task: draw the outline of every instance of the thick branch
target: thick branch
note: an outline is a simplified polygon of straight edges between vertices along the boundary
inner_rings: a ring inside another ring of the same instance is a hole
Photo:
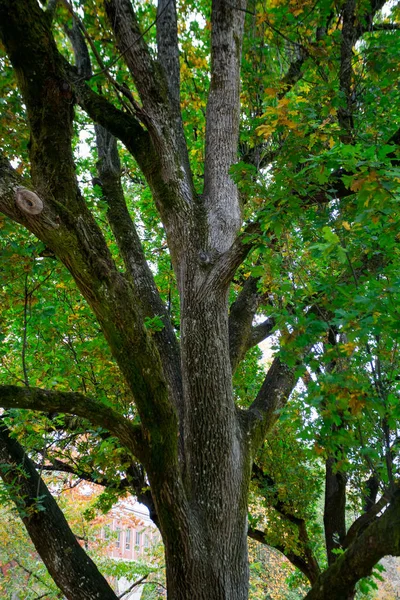
[[[336,561],[337,555],[334,551],[341,549],[346,535],[346,524],[345,520],[346,514],[346,476],[335,468],[336,461],[334,457],[329,457],[326,462],[325,489],[324,524],[325,539],[328,562],[329,566]]]
[[[130,0],[105,0],[105,5],[109,21],[116,37],[118,46],[130,71],[142,101],[145,110],[151,118],[158,114],[160,106],[166,104],[168,94],[166,80],[162,77],[157,65],[153,60],[143,36],[135,13]]]
[[[261,323],[252,327],[250,332],[250,336],[248,340],[247,350],[253,347],[269,337],[272,333],[275,325],[275,322],[273,318],[267,318]]]
[[[372,521],[376,519],[377,515],[385,508],[389,501],[389,497],[385,494],[364,513],[357,518],[352,524],[349,529],[342,543],[342,548],[348,548],[355,539]]]
[[[240,87],[240,68],[246,1],[239,0],[233,4],[225,0],[214,0],[212,4],[211,75],[211,81],[206,116],[206,146],[204,192],[204,199],[208,222],[208,248],[219,253],[224,252],[230,247],[241,224],[241,213],[237,188],[229,173],[231,165],[236,161],[239,129]]]
[[[180,69],[176,5],[176,0],[158,0],[157,17],[157,37],[158,59],[161,66],[163,75],[168,87],[168,95],[172,118],[172,125],[175,130],[177,145],[186,173],[189,182],[191,179],[191,175],[189,159],[181,112],[180,97]]]
[[[248,537],[257,541],[265,545],[273,547],[280,552],[297,568],[305,575],[312,585],[317,580],[319,573],[319,568],[317,572],[309,564],[305,558],[292,550],[288,549],[281,545],[277,544],[272,546],[266,533],[260,530],[252,528],[248,528]]]
[[[235,238],[231,246],[215,261],[203,287],[202,294],[206,293],[215,287],[221,289],[227,288],[233,278],[236,271],[253,249],[257,240],[260,230],[259,225],[257,222],[248,224],[246,228]],[[205,263],[210,260],[210,255],[205,254]]]
[[[274,324],[272,319],[266,319],[264,322],[252,327],[252,323],[257,310],[261,303],[263,298],[262,294],[258,290],[258,280],[250,276],[245,283],[235,302],[231,306],[229,318],[229,334],[230,354],[232,369],[234,371],[249,349],[259,343],[271,334]]]
[[[232,369],[234,371],[246,352],[247,345],[254,316],[261,301],[261,297],[258,291],[258,283],[257,278],[249,277],[246,281],[236,300],[231,306],[229,318],[229,336],[230,354]]]
[[[312,584],[316,581],[320,573],[320,568],[312,550],[305,519],[294,514],[292,508],[279,498],[276,492],[270,500],[271,505],[283,518],[293,524],[296,528],[298,532],[298,541],[300,548],[300,553],[293,550],[287,550],[284,545],[274,546],[280,551],[298,568],[304,573]],[[256,483],[261,493],[264,493],[265,485],[269,487],[274,487],[275,483],[273,479],[267,474],[254,462],[252,472],[252,481]],[[268,537],[264,534],[265,539]],[[262,543],[268,543],[267,541]]]
[[[269,429],[274,425],[279,416],[279,412],[285,405],[296,384],[295,368],[289,367],[278,358],[275,358],[272,363],[257,396],[247,412],[253,449],[256,449],[261,443]]]
[[[397,491],[385,512],[365,529],[354,541],[344,553],[338,556],[336,561],[324,572],[320,576],[310,592],[306,595],[305,600],[332,600],[332,598],[346,598],[359,580],[369,575],[377,562],[386,555],[400,556],[400,492]]]
[[[158,58],[163,70],[164,76],[168,84],[169,98],[174,112],[178,117],[180,113],[180,72],[179,53],[177,27],[176,0],[159,0],[157,11],[157,36]]]
[[[155,332],[153,336],[161,356],[165,376],[168,382],[171,395],[174,399],[177,408],[182,406],[182,385],[180,371],[180,355],[178,343],[165,306],[161,299],[152,274],[145,258],[142,246],[134,224],[127,207],[121,181],[121,166],[115,137],[100,125],[95,125],[98,160],[97,166],[100,184],[108,207],[107,215],[121,254],[136,292],[137,302],[141,305],[144,316],[152,318],[158,316],[162,318],[164,325],[161,331]],[[75,21],[74,26],[67,32],[73,46],[78,71],[86,77],[91,76],[91,68],[90,59],[84,37]]]
[[[17,441],[11,438],[5,425],[1,422],[0,429],[0,475],[5,483],[31,539],[54,581],[68,600],[98,600],[99,594],[103,600],[117,600],[116,596],[93,562],[80,545],[71,530],[62,512],[22,448]]]
[[[120,179],[121,167],[115,138],[98,124],[95,128],[99,160],[97,164],[101,187],[108,206],[107,216],[124,261],[136,292],[138,301],[141,304],[144,316],[152,318],[158,315],[162,319],[164,326],[161,330],[154,332],[153,337],[159,350],[164,372],[172,396],[178,409],[182,411],[182,388],[179,346],[166,308],[161,299],[152,274],[146,260],[138,234],[127,207]]]
[[[31,387],[9,386],[0,386],[0,406],[4,408],[18,408],[34,410],[44,412],[57,412],[77,415],[90,421],[91,423],[105,428],[120,441],[123,446],[140,459],[143,457],[142,441],[139,427],[134,425],[126,418],[110,407],[79,393],[73,392],[52,391]]]

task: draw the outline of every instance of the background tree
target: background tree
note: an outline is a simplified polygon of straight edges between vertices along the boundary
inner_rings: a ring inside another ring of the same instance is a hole
[[[61,470],[72,468],[66,438],[78,427],[79,444],[88,444],[87,434],[93,435],[99,450],[73,467],[79,474],[106,473],[120,486],[109,462],[127,475],[124,480],[148,506],[165,542],[168,593],[171,598],[243,599],[248,596],[247,507],[252,465],[301,376],[307,386],[300,428],[304,437],[314,434],[315,450],[326,462],[325,527],[329,566],[321,575],[314,563],[309,598],[353,597],[354,587],[384,554],[399,554],[399,505],[397,443],[398,248],[398,168],[397,164],[398,65],[397,7],[386,22],[380,11],[384,2],[257,3],[214,1],[211,6],[182,2],[179,20],[173,0],[133,7],[128,0],[68,4],[68,2],[0,1],[0,34],[4,48],[2,88],[7,107],[2,131],[4,155],[0,163],[0,210],[40,239],[8,251],[8,264],[23,268],[22,278],[1,267],[7,285],[16,291],[21,310],[3,294],[6,313],[21,324],[20,334],[4,333],[5,348],[19,350],[19,371],[6,350],[0,404],[5,408],[0,441],[2,473],[30,535],[57,585],[69,599],[116,596],[80,547],[34,466],[35,456]],[[41,320],[32,301],[52,294],[67,302],[70,276],[83,297],[71,306],[62,336],[48,322],[58,311],[43,303]],[[277,353],[258,390],[247,375],[256,373],[254,346],[275,331]],[[45,412],[42,450],[32,436],[30,460],[14,436],[35,418],[19,409]],[[347,531],[345,493],[353,488],[352,476],[363,490],[367,512]],[[97,174],[89,157],[79,161],[79,138],[92,121],[95,125]],[[71,356],[67,384],[56,360],[40,361],[47,341]],[[92,369],[85,353],[95,351],[108,360],[106,377]],[[88,332],[79,327],[81,305],[92,310]],[[305,537],[297,558],[315,560]],[[14,245],[15,226],[5,220],[3,230]],[[56,438],[56,454],[45,457]],[[123,143],[120,162],[116,138]],[[98,342],[97,322],[105,339]]]

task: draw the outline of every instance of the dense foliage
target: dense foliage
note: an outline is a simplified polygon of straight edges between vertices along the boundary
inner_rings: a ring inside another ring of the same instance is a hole
[[[243,535],[249,503],[248,536],[283,553],[299,572],[291,581],[307,599],[353,598],[357,588],[366,595],[375,584],[369,576],[380,557],[400,554],[399,428],[400,256],[399,6],[378,0],[310,1],[285,0],[192,2],[168,0],[130,4],[129,0],[29,2],[0,0],[1,77],[0,238],[0,337],[1,475],[28,531],[56,583],[68,599],[92,598],[101,574],[92,570],[84,593],[75,588],[73,563],[58,580],[56,567],[41,546],[39,531],[51,510],[17,457],[22,444],[40,483],[43,471],[65,472],[104,486],[97,507],[106,511],[127,489],[147,505],[166,545],[167,580],[171,599],[190,598],[202,579],[211,580],[203,598],[239,600],[247,597],[247,557]],[[38,213],[18,203],[18,191],[28,188],[42,204]],[[254,599],[276,585],[260,572]],[[257,344],[268,339],[264,358]]]

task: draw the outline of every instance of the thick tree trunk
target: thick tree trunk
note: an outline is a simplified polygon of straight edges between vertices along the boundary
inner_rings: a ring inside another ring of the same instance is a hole
[[[247,600],[249,573],[247,551],[247,519],[242,519],[241,523],[227,516],[231,526],[229,540],[216,536],[212,539],[205,539],[201,535],[190,540],[194,546],[188,556],[179,546],[175,547],[174,543],[170,541],[166,548],[168,600]]]

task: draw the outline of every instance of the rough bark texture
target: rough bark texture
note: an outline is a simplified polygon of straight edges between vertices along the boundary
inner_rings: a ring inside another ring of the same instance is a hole
[[[389,508],[358,537],[344,553],[340,555],[332,566],[322,574],[310,592],[306,595],[305,600],[330,600],[334,598],[351,598],[355,584],[360,578],[368,576],[375,564],[379,561],[381,557],[388,554],[399,555],[400,547],[400,495],[398,491]]]
[[[165,544],[168,596],[172,600],[247,600],[248,594],[247,525],[247,495],[254,455],[296,385],[295,371],[276,357],[253,404],[246,410],[238,410],[234,402],[232,373],[249,348],[272,332],[272,320],[253,327],[253,318],[261,301],[255,279],[246,283],[229,313],[228,292],[233,275],[254,245],[245,240],[248,233],[257,234],[259,225],[253,223],[241,234],[242,217],[238,190],[229,173],[238,156],[241,52],[246,10],[246,1],[213,0],[211,15],[211,79],[206,115],[204,194],[195,194],[180,111],[179,52],[176,27],[176,6],[174,0],[160,0],[157,12],[157,56],[148,48],[130,0],[104,0],[110,29],[142,102],[132,100],[128,112],[118,108],[84,81],[92,76],[82,37],[76,29],[68,33],[75,48],[76,66],[70,65],[56,48],[49,17],[35,0],[0,0],[0,38],[13,66],[26,109],[30,134],[31,179],[23,182],[4,157],[0,157],[0,210],[40,238],[67,267],[96,317],[124,379],[133,396],[141,424],[134,426],[129,418],[95,399],[72,393],[8,386],[0,387],[0,406],[73,413],[107,429],[132,457],[132,469],[139,458],[150,482],[152,507]],[[153,195],[166,234],[180,297],[181,330],[179,343],[157,289],[123,193],[115,138],[119,139],[136,160]],[[116,267],[102,232],[79,190],[72,151],[73,108],[76,101],[96,125],[99,181],[108,209],[108,218],[124,269]],[[382,542],[390,514],[397,518],[397,502],[355,539],[341,557],[319,578],[310,598],[324,598],[325,589],[345,589],[338,581],[342,574],[347,589],[386,551],[398,551],[398,541]],[[47,566],[70,600],[115,597],[99,587],[97,596],[83,595],[78,584],[82,551],[74,548],[64,570],[52,555],[63,551],[62,531],[49,530],[48,538],[57,537],[60,547],[47,548],[32,517],[27,525]],[[296,60],[285,84],[287,89],[301,77],[302,58]],[[165,327],[153,333],[145,327],[145,317],[160,316]],[[348,45],[344,46],[342,88],[349,89]],[[316,579],[316,567],[306,555],[302,563],[312,581]],[[48,499],[48,522],[47,527],[55,527],[56,509]],[[360,541],[368,545],[367,560],[360,562]],[[370,530],[379,537],[376,549],[365,535]],[[28,205],[19,202],[22,187],[28,190]],[[3,442],[18,453],[18,447],[4,435]],[[21,483],[28,486],[35,481],[34,471]],[[94,570],[87,588],[99,580]]]
[[[68,600],[117,600],[117,597],[103,576],[78,542],[56,502],[24,451],[17,441],[11,438],[3,420],[0,420],[0,475],[9,490],[10,496],[15,499],[17,509],[31,539],[55,582]]]

